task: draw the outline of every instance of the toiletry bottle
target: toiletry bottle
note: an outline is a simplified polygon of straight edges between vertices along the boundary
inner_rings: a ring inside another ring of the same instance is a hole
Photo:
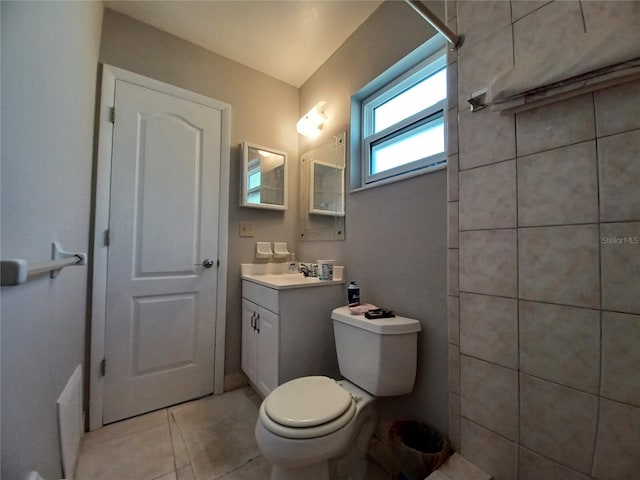
[[[360,290],[356,281],[352,281],[348,287],[347,291],[348,297],[348,306],[356,306],[360,304]]]
[[[297,264],[295,260],[295,255],[293,252],[291,255],[291,260],[288,265],[288,272],[291,273],[298,273],[298,268]]]

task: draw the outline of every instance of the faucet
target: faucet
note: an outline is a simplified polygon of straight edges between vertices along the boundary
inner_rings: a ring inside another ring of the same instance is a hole
[[[301,263],[299,266],[299,271],[306,277],[308,277],[310,273],[309,271],[309,267],[305,264]]]
[[[317,271],[317,266],[312,264],[308,264],[300,263],[299,266],[299,271],[306,277],[316,277],[318,276]]]

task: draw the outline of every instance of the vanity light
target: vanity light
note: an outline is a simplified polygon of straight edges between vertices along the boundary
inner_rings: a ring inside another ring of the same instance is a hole
[[[319,102],[297,122],[297,131],[302,135],[313,139],[319,135],[323,125],[327,118],[327,116],[322,113],[322,109],[327,102]]]

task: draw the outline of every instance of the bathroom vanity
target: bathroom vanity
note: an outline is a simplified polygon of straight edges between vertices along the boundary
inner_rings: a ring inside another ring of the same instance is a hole
[[[242,349],[241,366],[243,371],[262,396],[266,396],[277,386],[291,379],[311,375],[323,375],[334,377],[339,376],[331,314],[334,308],[344,305],[346,296],[344,281],[322,281],[317,278],[305,277],[301,274],[275,273],[249,273],[243,264],[242,283]]]

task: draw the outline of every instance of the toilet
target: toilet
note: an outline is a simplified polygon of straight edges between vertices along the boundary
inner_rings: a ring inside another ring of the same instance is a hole
[[[401,317],[369,320],[362,315],[352,315],[347,307],[339,307],[332,312],[338,363],[343,380],[336,380],[323,376],[311,376],[294,379],[277,387],[265,398],[260,407],[255,432],[258,448],[272,464],[271,480],[364,480],[366,474],[368,446],[376,425],[378,416],[374,406],[375,397],[404,395],[412,392],[415,380],[417,353],[417,336],[421,328],[417,320]]]

